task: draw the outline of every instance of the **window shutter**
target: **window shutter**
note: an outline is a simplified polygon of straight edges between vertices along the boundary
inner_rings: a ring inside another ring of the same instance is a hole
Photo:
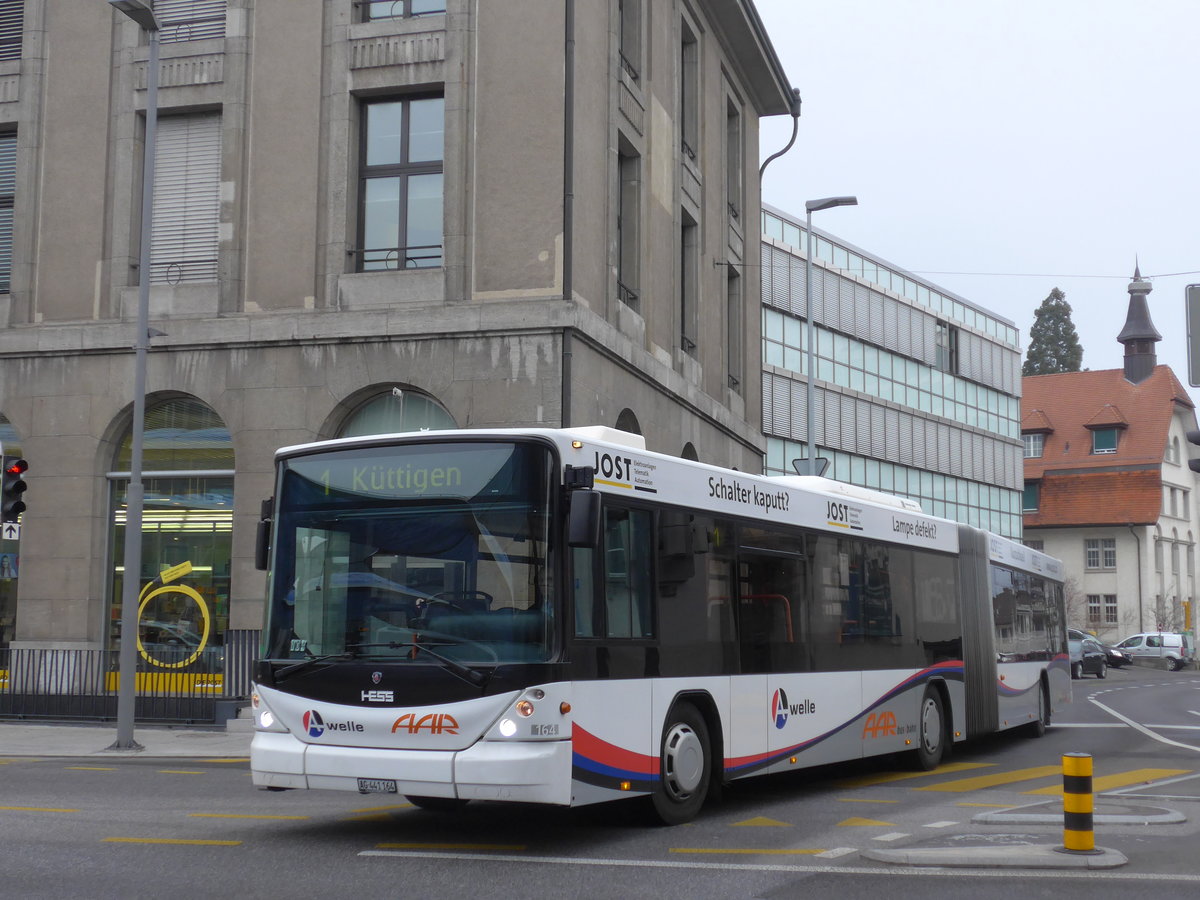
[[[10,289],[13,239],[13,209],[15,193],[16,133],[0,134],[0,293],[8,293]]]
[[[159,121],[151,239],[151,284],[216,281],[218,269],[218,246],[221,118],[214,114],[165,117]]]
[[[181,42],[211,38],[223,38],[225,34],[225,24],[226,0],[157,0],[154,5],[154,11],[160,25],[160,40],[165,43]]]
[[[0,60],[12,60],[21,59],[23,23],[23,14],[24,0],[0,0]]]

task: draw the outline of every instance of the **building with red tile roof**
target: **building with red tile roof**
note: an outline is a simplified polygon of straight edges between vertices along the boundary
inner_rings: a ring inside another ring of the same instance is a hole
[[[1144,630],[1182,631],[1192,622],[1190,610],[1195,591],[1196,536],[1200,533],[1193,472],[1188,468],[1187,431],[1197,427],[1195,405],[1170,367],[1156,363],[1154,344],[1161,339],[1150,320],[1146,297],[1152,288],[1135,269],[1126,324],[1117,339],[1127,347],[1123,368],[1025,377],[1022,384],[1021,433],[1025,444],[1023,518],[1025,542],[1063,560],[1068,581],[1068,623],[1113,641]]]

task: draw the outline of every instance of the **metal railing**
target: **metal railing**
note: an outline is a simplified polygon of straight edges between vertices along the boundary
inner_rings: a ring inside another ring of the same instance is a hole
[[[258,630],[227,631],[225,645],[197,655],[184,648],[155,648],[151,659],[140,657],[135,678],[135,720],[144,723],[169,724],[219,724],[217,714],[249,696],[253,662],[258,650]],[[120,678],[118,650],[0,648],[0,718],[51,721],[116,721],[117,695]]]

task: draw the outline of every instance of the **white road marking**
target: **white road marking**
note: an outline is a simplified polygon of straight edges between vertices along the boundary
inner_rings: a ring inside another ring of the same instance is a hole
[[[927,823],[924,827],[929,828],[943,828],[953,826],[959,823],[947,820],[945,821],[939,821],[931,823]]]
[[[1089,702],[1149,737],[1164,744],[1194,751],[1200,752],[1200,747],[1183,743],[1169,739],[1132,720],[1120,713],[1094,699],[1089,697]]]
[[[833,859],[857,852],[857,848],[840,847],[842,848],[833,848],[814,855],[818,858]]]
[[[899,840],[910,836],[906,833],[889,833],[877,836],[873,840],[888,842]]]

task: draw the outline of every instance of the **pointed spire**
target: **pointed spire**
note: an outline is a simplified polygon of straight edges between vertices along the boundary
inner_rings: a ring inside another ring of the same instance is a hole
[[[1126,323],[1117,338],[1125,347],[1124,371],[1126,379],[1133,383],[1139,383],[1149,376],[1157,363],[1155,344],[1163,338],[1152,323],[1148,307],[1147,296],[1153,289],[1152,284],[1141,276],[1139,262],[1135,256],[1135,271],[1131,282],[1128,287],[1129,303]]]

